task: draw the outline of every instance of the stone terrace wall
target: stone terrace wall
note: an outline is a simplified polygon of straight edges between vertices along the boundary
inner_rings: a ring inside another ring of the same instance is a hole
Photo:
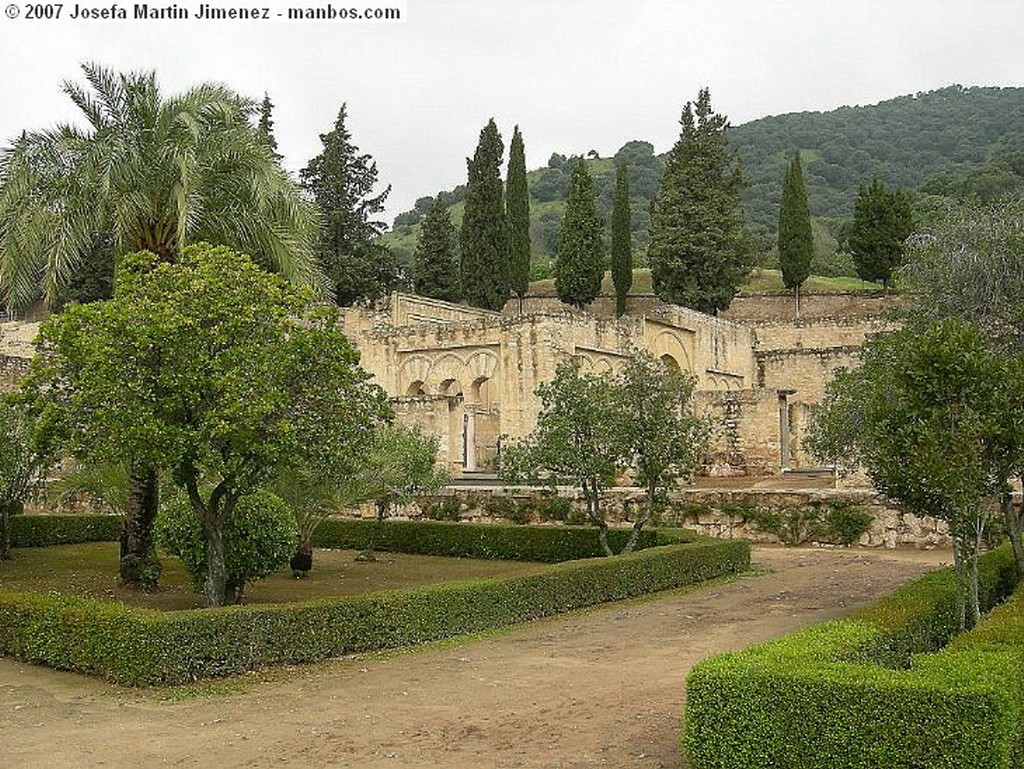
[[[897,293],[880,291],[869,292],[859,291],[855,292],[810,292],[801,294],[800,313],[798,318],[794,298],[791,293],[752,294],[738,294],[729,307],[721,313],[721,317],[737,322],[751,324],[787,322],[814,319],[835,319],[876,318],[907,304],[908,298]]]

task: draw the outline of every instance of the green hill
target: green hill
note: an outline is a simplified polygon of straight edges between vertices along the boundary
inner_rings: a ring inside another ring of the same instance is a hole
[[[775,229],[782,180],[790,157],[797,148],[801,151],[811,212],[815,219],[816,248],[824,255],[834,252],[841,222],[851,216],[858,186],[876,176],[889,185],[929,195],[954,196],[974,193],[983,196],[1024,189],[1024,88],[954,87],[896,98],[871,106],[844,107],[828,112],[804,112],[763,118],[730,129],[730,137],[742,159],[750,185],[743,197],[752,233],[760,233],[760,249],[769,249]],[[634,247],[641,259],[648,243],[649,205],[663,174],[664,156],[655,155],[651,143],[631,140],[611,158],[588,158],[600,213],[610,219],[614,186],[614,160],[625,159],[629,169]],[[569,161],[564,155],[554,154],[546,167],[528,172],[531,199],[531,239],[539,275],[557,248],[557,233],[568,182]],[[415,208],[396,217],[394,228],[381,239],[403,259],[409,259],[415,247],[419,221],[432,201],[427,197],[418,200]],[[461,222],[463,186],[447,193],[455,223]],[[818,271],[847,272],[847,267],[828,259],[828,266],[818,264]]]

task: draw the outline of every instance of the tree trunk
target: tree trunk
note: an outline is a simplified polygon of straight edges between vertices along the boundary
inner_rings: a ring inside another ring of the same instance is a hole
[[[1015,511],[1011,492],[1008,488],[1003,494],[1001,500],[1001,505],[1005,527],[1012,546],[1018,573],[1021,579],[1024,579],[1024,545],[1022,545],[1022,529],[1024,529],[1024,500],[1020,509]],[[1023,475],[1021,481],[1024,482]]]
[[[223,535],[223,527],[218,515],[212,511],[208,511],[203,518],[203,527],[206,540],[206,557],[207,577],[204,583],[204,596],[208,607],[225,606],[227,595],[227,579]]]
[[[959,632],[963,632],[966,628],[968,581],[967,576],[967,565],[965,561],[965,544],[962,536],[954,536],[953,553],[954,557],[954,571],[956,579],[956,590],[955,611],[956,625]]]
[[[656,489],[654,484],[648,483],[647,496],[643,512],[634,523],[632,529],[629,540],[620,554],[628,554],[633,551],[638,541],[641,531],[653,515],[654,503]]]
[[[0,560],[7,560],[10,556],[10,505],[4,501],[0,501]]]
[[[133,467],[129,477],[129,491],[126,516],[122,529],[119,571],[122,582],[127,586],[146,591],[155,589],[162,568],[157,558],[153,530],[159,506],[159,480],[157,472],[152,469]]]
[[[590,521],[599,528],[598,537],[602,552],[607,556],[615,555],[607,542],[608,526],[600,512],[598,488],[596,481],[589,483],[585,479],[581,484],[587,504],[587,514]]]

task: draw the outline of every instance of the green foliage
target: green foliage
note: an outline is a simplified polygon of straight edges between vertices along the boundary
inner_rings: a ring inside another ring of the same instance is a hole
[[[1021,637],[1004,636],[1013,652],[990,653],[983,644],[971,648],[972,633],[961,637],[950,649],[933,655],[955,632],[956,579],[949,570],[925,576],[848,619],[819,625],[739,653],[718,656],[696,666],[688,677],[684,743],[694,769],[747,769],[775,767],[810,769],[839,766],[861,768],[961,767],[1017,769],[1022,758],[1020,736],[1024,721],[1024,699],[1014,679],[1020,672]],[[1013,590],[1013,561],[1005,550],[985,556],[982,571],[983,594],[992,601]],[[1003,625],[1006,617],[994,614],[992,620]]]
[[[492,118],[481,132],[477,147],[472,159],[467,161],[468,173],[464,215],[460,237],[462,295],[470,305],[499,312],[508,299],[510,288],[508,231],[505,221],[503,187],[500,174],[504,144]]]
[[[41,445],[34,420],[23,405],[9,396],[1,396],[0,401],[0,435],[4,436],[0,444],[0,559],[7,558],[12,538],[11,529],[11,516],[21,510],[37,483],[41,481],[46,468],[50,463],[47,450]]]
[[[505,194],[505,204],[509,233],[509,280],[511,291],[522,299],[528,288],[531,258],[530,225],[530,209],[524,145],[518,125],[516,125],[510,147],[509,161]]]
[[[632,240],[630,229],[631,218],[627,167],[624,159],[616,163],[616,179],[615,196],[611,222],[611,270],[616,296],[616,315],[621,316],[626,312],[626,298],[632,285],[633,275]]]
[[[11,546],[17,548],[35,547],[92,542],[117,541],[123,522],[123,517],[112,515],[19,515],[10,519]]]
[[[376,424],[391,417],[384,394],[357,365],[358,355],[338,328],[336,312],[312,304],[308,295],[257,268],[249,259],[225,249],[203,245],[188,248],[178,264],[156,263],[151,254],[126,257],[114,301],[73,306],[43,325],[28,387],[34,392],[37,408],[63,432],[76,455],[167,469],[212,533],[228,521],[236,500],[268,482],[283,467],[305,463],[315,468],[344,467]],[[215,605],[221,599],[223,572],[211,562],[207,599]]]
[[[320,136],[323,149],[300,173],[302,187],[317,205],[323,218],[323,233],[318,253],[322,265],[332,283],[335,299],[340,305],[349,305],[361,300],[376,300],[400,286],[399,268],[388,249],[374,241],[387,228],[384,223],[373,218],[383,211],[390,185],[377,195],[372,194],[379,178],[376,164],[369,155],[361,154],[345,124],[348,105],[342,104],[332,131]]]
[[[414,291],[420,295],[451,302],[460,300],[459,271],[459,262],[457,253],[456,232],[440,196],[438,196],[428,211],[421,226],[412,265]]]
[[[742,518],[747,523],[754,525],[759,531],[777,536],[785,545],[794,546],[810,541],[848,546],[855,543],[869,528],[874,518],[868,513],[858,509],[846,500],[831,500],[824,506],[803,507],[778,510],[769,508],[734,505],[722,507],[724,513]]]
[[[849,234],[849,244],[858,276],[863,280],[880,282],[887,288],[896,270],[902,264],[905,242],[914,229],[909,200],[901,190],[886,191],[884,184],[876,178],[869,186],[860,186]]]
[[[709,89],[700,90],[696,103],[687,102],[682,115],[680,136],[668,157],[661,187],[651,204],[651,242],[646,255],[651,269],[654,292],[663,300],[713,314],[729,305],[750,267],[743,231],[744,217],[740,196],[745,183],[740,158],[727,142],[727,118],[712,112]]]
[[[83,494],[87,496],[94,510],[101,510],[109,514],[126,516],[129,508],[130,480],[128,471],[123,463],[95,461],[86,463],[74,462],[62,469],[60,476],[49,483],[46,490],[48,500],[59,502],[70,501]]]
[[[180,94],[162,95],[153,72],[119,74],[90,63],[82,66],[89,86],[68,82],[63,90],[85,117],[85,129],[66,124],[50,130],[29,133],[0,156],[0,302],[13,308],[27,305],[42,292],[52,304],[96,245],[97,234],[109,239],[115,257],[147,249],[165,259],[175,259],[186,244],[204,240],[228,245],[252,255],[261,264],[275,268],[292,281],[326,293],[329,288],[313,254],[320,227],[315,207],[303,200],[298,189],[273,156],[266,139],[249,122],[256,104],[219,85],[206,83]]]
[[[271,665],[287,665],[427,642],[464,633],[478,632],[601,603],[672,589],[749,568],[749,545],[739,541],[720,542],[704,540],[690,544],[654,548],[618,558],[569,562],[549,567],[533,575],[507,579],[465,581],[428,587],[288,605],[255,606],[161,613],[69,596],[0,592],[0,653],[58,668],[99,676],[124,685],[171,684],[233,674]],[[508,527],[514,531],[528,531],[522,527]]]
[[[798,289],[809,276],[814,252],[814,243],[809,210],[799,153],[796,153],[788,169],[783,184],[778,223],[778,242],[779,260],[784,285],[790,289]]]
[[[259,118],[257,124],[257,131],[265,140],[274,158],[279,162],[284,158],[277,152],[278,146],[273,130],[274,123],[273,116],[274,105],[266,91],[260,104],[259,111]]]
[[[295,551],[297,540],[296,522],[291,510],[279,497],[268,492],[260,491],[239,498],[222,530],[227,586],[227,603],[241,603],[245,585],[268,576],[284,566]],[[157,520],[156,533],[160,547],[181,559],[198,590],[208,579],[207,558],[207,541],[202,524],[188,499],[180,495],[164,506]]]
[[[453,495],[444,497],[438,500],[430,501],[429,498],[420,500],[420,505],[422,513],[429,519],[435,521],[458,521],[462,507],[462,503],[459,497]]]
[[[566,205],[558,235],[558,253],[554,269],[555,290],[560,300],[580,308],[592,301],[599,293],[604,272],[604,258],[601,240],[602,222],[595,208],[592,181],[585,162],[579,160],[573,166]]]

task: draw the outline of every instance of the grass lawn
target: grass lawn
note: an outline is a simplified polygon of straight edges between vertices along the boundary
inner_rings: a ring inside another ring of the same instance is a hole
[[[376,562],[355,562],[356,551],[334,550],[315,550],[313,569],[307,578],[295,579],[287,569],[248,586],[245,593],[245,604],[289,602],[383,590],[401,589],[419,585],[474,578],[518,576],[542,571],[547,567],[543,564],[506,561],[491,561],[380,552]],[[62,592],[88,595],[99,600],[117,600],[133,605],[165,610],[200,608],[203,604],[201,598],[190,586],[187,573],[177,558],[162,555],[163,571],[158,592],[146,595],[117,585],[117,543],[102,542],[12,550],[12,559],[0,562],[0,591]]]

